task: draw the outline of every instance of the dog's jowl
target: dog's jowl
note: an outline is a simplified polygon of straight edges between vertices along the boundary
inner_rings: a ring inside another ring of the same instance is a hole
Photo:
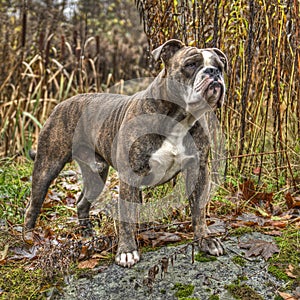
[[[31,199],[25,214],[25,230],[33,229],[50,184],[58,175],[66,163],[74,159],[79,163],[83,179],[83,189],[77,204],[79,223],[86,228],[90,228],[89,213],[92,202],[98,198],[104,186],[110,165],[117,170],[120,179],[118,213],[118,248],[115,261],[121,266],[130,267],[140,260],[135,235],[136,224],[138,220],[136,207],[142,200],[140,191],[142,186],[153,186],[167,182],[182,171],[186,182],[186,192],[191,208],[194,237],[198,241],[200,249],[214,255],[222,255],[224,251],[222,245],[218,239],[210,237],[206,224],[205,209],[209,196],[210,182],[208,167],[209,138],[207,132],[205,113],[221,106],[224,100],[225,90],[223,76],[227,68],[227,60],[223,52],[215,48],[201,49],[186,46],[178,40],[170,40],[153,51],[154,58],[163,62],[164,68],[146,89],[131,96],[101,93],[77,95],[57,105],[46,122],[40,134],[34,164]]]

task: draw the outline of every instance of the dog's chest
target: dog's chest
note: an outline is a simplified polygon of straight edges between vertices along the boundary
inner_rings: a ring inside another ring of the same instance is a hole
[[[152,154],[149,160],[150,172],[153,178],[151,184],[155,185],[157,184],[161,184],[168,181],[184,168],[189,161],[194,159],[194,156],[188,155],[186,152],[184,141],[191,137],[188,133],[194,122],[186,118],[184,121],[177,124],[166,138],[159,149]]]

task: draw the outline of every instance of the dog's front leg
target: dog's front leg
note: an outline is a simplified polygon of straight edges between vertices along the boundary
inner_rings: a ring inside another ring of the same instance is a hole
[[[138,249],[135,236],[136,226],[138,220],[139,206],[141,202],[141,194],[138,187],[133,187],[122,181],[120,181],[120,188],[118,208],[118,237],[119,237],[117,254],[115,260],[118,265],[125,267],[130,267],[140,260]]]
[[[209,254],[218,256],[224,254],[224,249],[219,239],[211,237],[209,237],[209,231],[206,222],[206,207],[209,200],[210,194],[210,178],[207,166],[207,156],[199,161],[199,168],[195,169],[195,166],[190,166],[186,171],[186,186],[191,210],[192,218],[192,224],[194,232],[194,239],[198,241],[198,243],[200,250],[209,253]]]

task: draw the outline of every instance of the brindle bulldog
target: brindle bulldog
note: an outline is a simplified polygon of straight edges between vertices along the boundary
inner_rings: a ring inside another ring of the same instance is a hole
[[[115,260],[121,266],[130,267],[140,260],[135,234],[138,212],[137,206],[141,201],[141,187],[162,184],[170,180],[183,170],[186,183],[186,189],[191,209],[194,237],[198,242],[200,249],[214,255],[221,255],[225,252],[219,239],[210,237],[206,222],[206,206],[209,197],[210,179],[208,168],[209,139],[205,120],[205,112],[221,107],[225,96],[225,88],[223,76],[227,68],[227,59],[223,52],[215,48],[203,49],[187,46],[177,40],[169,40],[151,53],[156,60],[162,59],[164,67],[160,73],[146,89],[131,96],[101,93],[77,95],[57,105],[46,122],[40,134],[33,170],[31,199],[26,211],[24,228],[31,231],[34,227],[50,184],[58,175],[66,163],[74,159],[79,163],[83,179],[83,189],[77,204],[79,223],[86,228],[90,228],[89,213],[92,202],[98,198],[104,186],[108,173],[109,165],[118,171],[120,181],[118,209],[118,248]]]

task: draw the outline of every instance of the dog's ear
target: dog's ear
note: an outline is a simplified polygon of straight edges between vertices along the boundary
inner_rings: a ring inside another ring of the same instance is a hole
[[[227,74],[228,70],[228,60],[226,56],[220,49],[216,48],[211,48],[211,50],[217,54],[222,62],[224,66],[224,70]]]
[[[165,65],[167,65],[170,58],[180,49],[185,46],[181,41],[174,39],[170,39],[172,40],[169,40],[162,45],[152,51],[152,54],[155,60],[157,61],[161,58]]]

